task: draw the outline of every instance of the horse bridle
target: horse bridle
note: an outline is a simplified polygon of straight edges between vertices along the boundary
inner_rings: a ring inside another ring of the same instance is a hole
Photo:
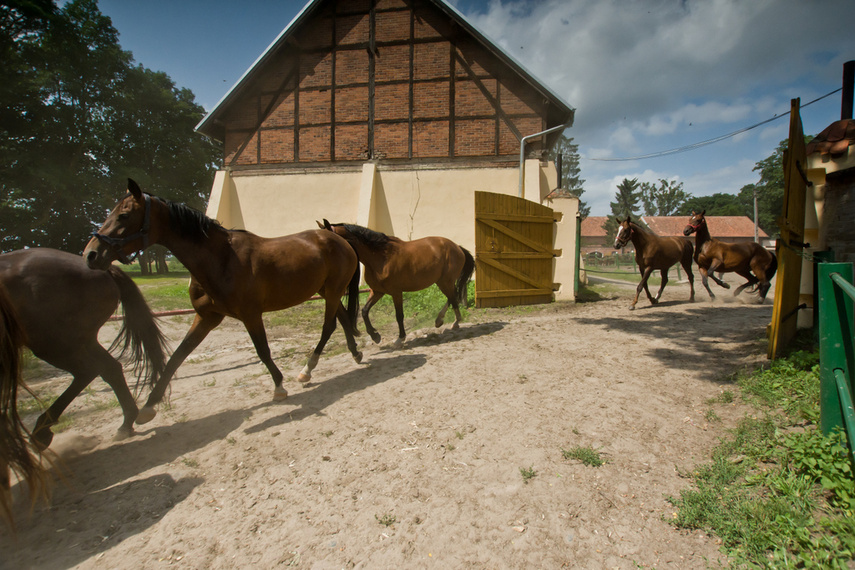
[[[112,248],[117,255],[117,259],[124,264],[128,264],[134,261],[144,249],[148,248],[151,217],[151,198],[149,194],[143,192],[144,202],[144,215],[143,222],[139,230],[135,233],[129,236],[118,238],[101,234],[96,231],[92,235]],[[129,257],[121,250],[123,246],[141,237],[143,245]]]
[[[624,247],[631,239],[633,234],[633,230],[631,226],[628,229],[628,236],[626,240],[620,241],[621,247]],[[618,232],[620,235],[620,227],[619,225]],[[616,237],[616,242],[618,242],[618,240]]]

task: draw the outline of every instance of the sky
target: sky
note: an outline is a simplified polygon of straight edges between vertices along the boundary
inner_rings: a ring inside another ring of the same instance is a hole
[[[446,0],[474,25],[576,111],[574,125],[563,133],[579,145],[583,199],[591,208],[591,215],[608,215],[619,183],[626,178],[657,184],[662,179],[682,183],[685,191],[696,197],[721,192],[735,194],[745,185],[759,182],[755,164],[773,154],[779,143],[788,137],[790,100],[799,97],[805,134],[816,135],[841,116],[841,93],[807,104],[842,87],[843,62],[855,60],[855,0]],[[178,87],[190,88],[199,104],[210,111],[303,8],[303,0],[146,0],[99,0],[99,7],[118,31],[122,48],[133,53],[136,63],[168,74]],[[766,122],[770,122],[690,151],[652,158],[637,158],[715,139]]]

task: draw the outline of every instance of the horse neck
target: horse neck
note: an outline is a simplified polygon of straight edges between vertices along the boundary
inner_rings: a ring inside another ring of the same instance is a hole
[[[706,221],[705,221],[695,230],[696,240],[696,249],[698,249],[708,242],[712,241],[712,239]]]
[[[641,227],[633,223],[630,224],[631,232],[631,240],[637,252],[638,251],[642,251],[644,245],[649,242],[649,237],[647,233],[641,229]]]
[[[230,241],[228,231],[220,228],[212,228],[207,237],[203,239],[194,239],[183,236],[171,229],[168,212],[164,211],[158,225],[159,231],[152,241],[166,247],[203,286],[207,291],[209,285],[216,283],[217,279],[225,270],[224,263],[230,256],[223,256],[224,251],[233,251]]]
[[[356,251],[360,261],[365,265],[376,271],[384,266],[388,258],[388,252],[390,243],[380,248],[370,247],[359,240],[352,240],[351,243]]]

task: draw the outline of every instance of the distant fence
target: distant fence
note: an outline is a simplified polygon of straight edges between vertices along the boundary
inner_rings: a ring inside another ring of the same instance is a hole
[[[826,435],[838,427],[843,428],[847,438],[849,458],[855,468],[855,452],[852,447],[855,436],[855,410],[853,406],[853,394],[855,390],[855,337],[853,329],[853,302],[855,298],[855,287],[853,283],[853,263],[818,263],[817,281],[819,297],[820,380],[821,430]]]

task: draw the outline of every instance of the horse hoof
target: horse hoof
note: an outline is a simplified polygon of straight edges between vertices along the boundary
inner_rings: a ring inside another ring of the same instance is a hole
[[[303,383],[303,384],[308,383],[311,379],[311,374],[302,372],[297,377],[298,382]]]
[[[118,429],[113,439],[114,442],[122,441],[127,439],[131,437],[135,434],[133,427],[132,426],[128,428],[122,427]]]
[[[723,282],[722,281],[721,286],[726,289],[730,289],[730,284]]]
[[[657,305],[659,301],[659,299],[651,299],[651,304],[653,305]]]
[[[636,306],[634,304],[629,307],[629,310],[635,310]]]
[[[50,445],[54,436],[53,432],[48,428],[43,428],[36,431],[34,431],[31,436],[31,442],[38,452],[44,452]]]
[[[452,330],[459,330],[460,326],[458,322],[456,322],[451,326]]]
[[[157,412],[153,406],[145,406],[140,410],[135,422],[138,425],[142,425],[151,421],[156,416]]]
[[[275,387],[273,397],[273,401],[279,401],[287,399],[288,395],[287,390],[281,387]]]
[[[375,344],[379,344],[381,341],[381,336],[379,333],[375,332],[371,332],[369,333],[370,337]]]
[[[441,319],[437,318],[435,322],[435,326],[436,328],[440,328],[444,323],[444,319]]]
[[[356,363],[359,364],[362,362],[363,358],[363,353],[361,352],[357,352],[353,357]]]

